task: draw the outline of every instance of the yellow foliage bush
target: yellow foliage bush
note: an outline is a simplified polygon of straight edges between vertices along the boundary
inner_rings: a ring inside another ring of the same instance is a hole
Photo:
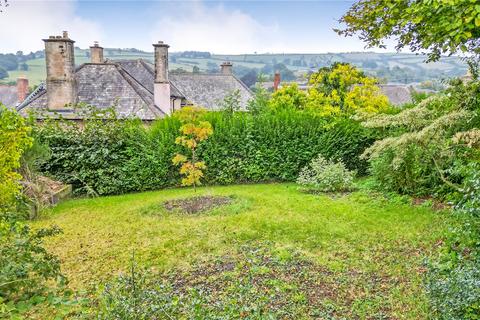
[[[15,112],[11,111],[0,105],[0,211],[11,205],[18,194],[20,190],[19,180],[22,178],[15,170],[20,167],[20,160],[24,151],[32,145],[33,139],[29,136],[31,128],[26,125],[24,119]]]

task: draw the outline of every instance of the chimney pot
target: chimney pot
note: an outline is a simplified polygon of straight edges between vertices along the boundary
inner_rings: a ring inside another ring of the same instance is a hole
[[[99,46],[99,45],[98,41],[94,41],[94,45],[90,47],[90,53],[91,63],[95,63],[97,64],[104,63],[103,47]]]
[[[63,31],[63,38],[68,39],[68,32],[67,31]]]
[[[225,75],[229,75],[233,74],[233,64],[231,62],[227,61],[221,64],[221,73]]]

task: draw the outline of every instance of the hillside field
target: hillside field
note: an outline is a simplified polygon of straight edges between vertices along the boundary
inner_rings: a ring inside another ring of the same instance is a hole
[[[255,69],[260,73],[265,66],[283,63],[299,77],[311,70],[316,70],[321,67],[329,65],[334,62],[346,62],[351,63],[363,69],[369,74],[383,78],[392,83],[407,83],[420,82],[428,80],[440,80],[446,78],[464,75],[467,69],[465,64],[459,57],[443,57],[440,61],[433,63],[424,63],[424,56],[412,54],[396,53],[337,53],[315,54],[261,54],[219,55],[213,54],[208,58],[182,57],[180,53],[171,52],[170,57],[170,70],[182,69],[190,73],[196,65],[201,72],[205,72],[219,69],[219,65],[225,61],[231,61],[234,65],[234,71],[237,76],[241,77],[250,70]],[[44,80],[46,75],[44,58],[36,58],[25,62],[29,66],[28,71],[9,71],[9,77],[0,81],[0,83],[12,83],[20,76],[26,76],[30,81],[31,86],[37,85]],[[153,61],[153,53],[145,52],[136,50],[132,51],[106,48],[104,54],[106,59],[145,59]],[[78,65],[89,61],[87,50],[77,48],[75,52],[76,65]]]

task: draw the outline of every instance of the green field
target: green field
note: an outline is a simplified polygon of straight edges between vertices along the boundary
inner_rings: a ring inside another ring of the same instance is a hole
[[[209,62],[219,66],[223,61],[231,61],[236,66],[243,70],[236,69],[237,75],[241,76],[251,69],[261,70],[267,64],[283,63],[299,76],[311,70],[315,70],[321,67],[329,65],[334,62],[347,62],[352,63],[363,69],[369,74],[376,75],[381,69],[398,67],[405,69],[412,74],[411,79],[417,82],[460,76],[466,73],[466,65],[459,57],[443,57],[439,62],[424,64],[425,57],[420,55],[397,53],[366,53],[338,53],[316,54],[254,54],[232,55],[213,55],[209,58],[181,58],[178,53],[171,53],[171,57],[175,57],[176,61],[170,63],[170,69],[182,68],[187,71],[191,72],[194,66],[200,67],[200,71],[207,71]],[[45,62],[43,58],[26,61],[29,71],[9,71],[9,77],[0,81],[0,83],[14,83],[19,75],[28,77],[32,86],[38,84],[45,79]],[[153,53],[141,52],[118,51],[118,49],[105,49],[105,58],[112,59],[141,59],[153,60]],[[87,57],[87,50],[75,49],[76,65],[90,61]],[[392,74],[379,74],[393,82],[400,80],[397,71]]]
[[[290,309],[292,319],[312,318],[312,312],[337,319],[428,319],[428,304],[422,283],[422,259],[432,253],[434,246],[446,228],[449,218],[446,213],[435,212],[426,207],[415,207],[398,200],[394,201],[366,191],[334,196],[301,193],[294,184],[261,184],[200,188],[196,193],[191,189],[175,189],[90,199],[75,199],[64,202],[52,209],[41,219],[33,223],[34,228],[56,224],[63,230],[63,234],[49,240],[46,247],[61,258],[63,272],[69,277],[71,288],[89,290],[101,283],[109,282],[120,273],[129,270],[133,252],[137,264],[155,273],[185,274],[182,281],[208,287],[220,308],[233,301],[229,294],[238,295],[246,305],[253,299],[267,309],[272,308],[271,301],[287,301],[280,311]],[[204,213],[192,214],[166,212],[163,201],[196,195],[219,195],[232,197],[233,203]],[[257,287],[256,277],[267,287]],[[195,282],[196,275],[204,280]],[[222,267],[212,267],[213,261]],[[224,282],[229,285],[217,287]]]

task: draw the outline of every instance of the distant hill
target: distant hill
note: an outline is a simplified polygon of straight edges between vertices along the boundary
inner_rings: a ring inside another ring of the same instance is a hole
[[[351,63],[365,70],[368,74],[376,76],[390,83],[417,83],[465,75],[467,69],[466,65],[459,57],[443,57],[439,62],[424,64],[424,56],[412,54],[396,53],[371,53],[367,52],[314,54],[253,54],[231,55],[219,55],[202,52],[189,51],[184,53],[172,52],[170,56],[170,70],[191,72],[195,66],[202,72],[219,70],[219,65],[224,61],[231,61],[234,65],[234,72],[240,78],[252,70],[259,72],[273,73],[274,65],[283,64],[299,77],[308,72],[330,64],[337,61]],[[32,86],[38,84],[45,79],[45,60],[42,54],[37,52],[35,59],[23,60],[21,69],[27,69],[23,64],[28,65],[28,70],[8,70],[9,77],[0,81],[0,83],[12,83],[20,76],[27,76]],[[153,61],[153,53],[145,52],[135,49],[125,49],[105,48],[104,53],[106,59],[136,59],[141,58]],[[81,64],[89,61],[89,50],[76,48],[75,53],[76,64]]]

